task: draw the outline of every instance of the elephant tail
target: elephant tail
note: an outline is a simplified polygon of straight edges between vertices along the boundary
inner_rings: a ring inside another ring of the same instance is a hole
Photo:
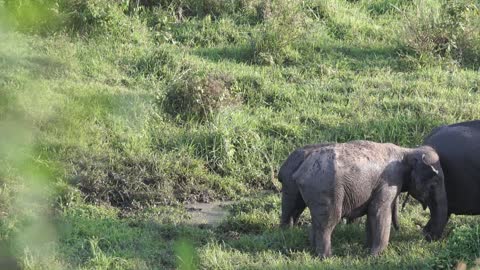
[[[399,228],[398,213],[398,195],[393,204],[392,215],[392,223],[395,230],[398,231],[400,227]]]

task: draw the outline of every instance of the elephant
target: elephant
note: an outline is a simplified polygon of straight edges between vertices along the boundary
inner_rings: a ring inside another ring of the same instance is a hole
[[[332,144],[311,144],[298,149],[289,155],[286,160],[280,168],[278,175],[278,179],[282,184],[282,208],[280,222],[280,226],[284,228],[293,226],[297,224],[300,216],[306,207],[305,203],[296,184],[293,180],[292,175],[305,159],[307,157],[316,150],[324,146],[328,146]],[[395,230],[399,230],[398,214],[397,207],[398,204],[396,200],[393,204],[392,213],[392,223]],[[347,224],[353,223],[356,219],[347,219]]]
[[[283,180],[282,185],[294,183],[297,187],[301,197],[310,211],[312,218],[312,244],[317,255],[321,258],[332,256],[331,245],[331,233],[342,218],[353,219],[367,214],[366,227],[367,245],[370,249],[370,254],[375,256],[380,254],[388,244],[392,219],[393,205],[401,192],[406,192],[419,201],[423,206],[432,209],[430,220],[430,224],[440,227],[430,232],[438,234],[429,236],[432,239],[439,238],[447,221],[447,206],[446,195],[443,179],[443,173],[438,156],[434,149],[428,146],[423,146],[416,148],[405,148],[392,144],[367,141],[354,141],[346,143],[325,144],[299,149],[292,153],[290,157],[299,157],[300,161],[284,166],[284,171],[278,175]],[[295,222],[299,211],[290,211],[283,204],[287,201],[288,195],[282,201],[282,221],[288,225]],[[290,181],[284,181],[289,168],[293,171]],[[302,151],[310,154],[301,156]]]
[[[444,173],[444,178],[448,204],[447,221],[451,214],[464,215],[480,215],[480,120],[476,120],[448,125],[435,128],[424,140],[424,145],[428,145],[436,150],[440,158],[440,162]],[[435,228],[432,223],[428,223],[425,229],[426,233],[432,233]]]

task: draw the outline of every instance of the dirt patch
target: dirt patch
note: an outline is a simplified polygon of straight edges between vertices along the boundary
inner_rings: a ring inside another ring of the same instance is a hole
[[[185,206],[187,210],[190,214],[191,218],[188,222],[189,224],[198,225],[210,225],[214,226],[218,225],[225,219],[228,214],[228,209],[227,211],[226,206],[232,204],[234,201],[221,201],[223,202],[200,203],[196,203],[188,204]]]

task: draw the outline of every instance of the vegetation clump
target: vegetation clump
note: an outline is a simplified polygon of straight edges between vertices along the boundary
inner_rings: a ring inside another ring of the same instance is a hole
[[[462,64],[470,66],[478,66],[480,63],[478,56],[480,51],[480,35],[478,29],[480,25],[480,13],[479,6],[477,1],[463,0],[461,1],[445,1],[440,4],[421,1],[415,5],[415,9],[405,12],[404,27],[404,39],[406,45],[421,57],[437,56],[450,58]]]
[[[299,2],[294,1],[274,0],[264,0],[258,6],[257,13],[262,23],[260,31],[254,34],[252,42],[253,52],[253,59],[254,63],[272,65],[276,64],[293,63],[298,61],[301,56],[297,49],[296,44],[306,33],[307,28],[306,17]]]
[[[187,69],[185,76],[176,80],[169,86],[163,103],[165,108],[168,113],[175,117],[179,117],[183,119],[195,118],[202,121],[211,119],[224,107],[230,105],[235,104],[236,100],[234,93],[232,92],[233,82],[232,78],[225,74],[217,73],[209,73],[203,76]]]

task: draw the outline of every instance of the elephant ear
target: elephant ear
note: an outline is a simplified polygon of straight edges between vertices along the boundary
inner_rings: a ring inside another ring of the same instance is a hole
[[[425,158],[426,155],[424,154],[422,154],[422,162],[426,165],[430,167],[433,172],[437,175],[439,174],[439,170],[435,169],[435,167],[427,162]]]

